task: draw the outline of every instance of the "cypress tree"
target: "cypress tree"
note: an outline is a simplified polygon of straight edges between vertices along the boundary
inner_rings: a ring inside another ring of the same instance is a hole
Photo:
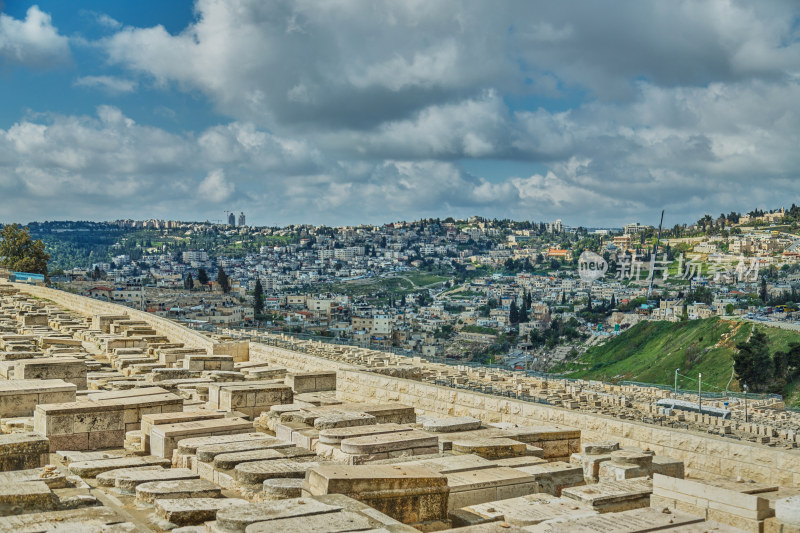
[[[258,278],[255,286],[254,303],[254,314],[256,318],[262,315],[264,310],[264,298],[263,287],[260,280]]]

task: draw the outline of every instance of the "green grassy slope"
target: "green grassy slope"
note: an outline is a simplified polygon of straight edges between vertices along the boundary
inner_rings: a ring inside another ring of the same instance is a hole
[[[724,390],[731,377],[735,344],[748,338],[753,327],[752,323],[721,320],[716,318],[677,323],[643,321],[602,345],[591,348],[576,362],[568,364],[564,369],[569,377],[608,380],[627,380],[672,385],[675,368],[681,368],[680,373],[696,379],[698,373],[702,373],[704,385],[712,390]],[[765,330],[770,340],[770,353],[784,350],[792,342],[800,342],[800,333],[765,326]],[[695,381],[680,379],[678,386],[682,388],[693,388],[697,386]],[[738,390],[738,383],[734,380],[731,384],[731,390]]]

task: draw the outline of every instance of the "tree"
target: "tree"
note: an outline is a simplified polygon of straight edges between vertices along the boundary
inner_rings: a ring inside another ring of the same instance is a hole
[[[190,272],[187,277],[184,283],[184,287],[188,290],[192,290],[194,285],[194,281],[192,276]]]
[[[230,281],[227,275],[224,271],[224,269],[220,266],[218,270],[217,278],[217,282],[219,285],[222,291],[226,294],[230,292]]]
[[[209,281],[208,275],[205,269],[203,268],[199,268],[198,271],[198,281],[203,287],[205,289]]]
[[[587,304],[586,308],[587,312],[591,313],[592,311],[592,302],[591,293],[587,299]]]
[[[261,283],[260,279],[257,279],[255,287],[254,296],[254,314],[256,318],[262,315],[264,310],[264,294],[263,287]]]
[[[519,323],[519,314],[517,305],[515,301],[512,301],[510,305],[509,318],[509,322],[513,325]]]
[[[616,306],[616,302],[615,297],[612,293],[610,301],[609,306],[610,309],[614,309]]]
[[[524,323],[528,322],[528,311],[525,303],[523,299],[523,303],[519,310],[518,317],[518,323]]]
[[[34,241],[31,237],[28,228],[21,227],[17,224],[11,224],[4,227],[0,233],[0,266],[12,271],[41,274],[48,278],[47,264],[50,258],[49,254],[45,252],[45,244],[39,239]]]
[[[761,281],[760,291],[759,292],[759,296],[762,302],[766,304],[768,296],[767,287],[767,283],[766,276],[762,276]]]
[[[746,384],[754,391],[762,390],[768,383],[773,373],[773,366],[767,345],[768,339],[765,333],[760,328],[755,328],[748,342],[741,342],[736,345],[738,352],[733,356],[734,362],[734,370],[740,383]]]
[[[99,266],[96,265],[93,272],[92,277],[93,280],[99,280],[101,277],[101,271],[99,267]]]

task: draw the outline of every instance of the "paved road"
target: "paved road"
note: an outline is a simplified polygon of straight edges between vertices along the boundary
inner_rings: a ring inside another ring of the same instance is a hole
[[[742,317],[720,317],[726,320],[733,321],[746,321],[751,322],[755,324],[767,327],[774,327],[783,329],[796,331],[800,332],[800,325],[794,324],[793,322],[777,321],[764,321],[758,320]]]

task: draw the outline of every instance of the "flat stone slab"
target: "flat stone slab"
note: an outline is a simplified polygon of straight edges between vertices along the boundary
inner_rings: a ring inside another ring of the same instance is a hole
[[[234,476],[237,481],[244,484],[255,485],[263,484],[266,479],[277,478],[304,478],[306,475],[306,471],[319,465],[315,462],[298,462],[285,459],[280,460],[272,460],[248,462],[237,465],[234,469]]]
[[[538,465],[547,463],[548,461],[537,456],[525,455],[526,456],[513,457],[494,460],[491,463],[497,466],[505,466],[515,468]],[[530,447],[528,447],[527,453],[530,453]]]
[[[432,447],[438,446],[438,438],[423,432],[413,430],[408,432],[391,433],[350,438],[341,441],[341,450],[346,453],[353,454],[374,454],[415,448]]]
[[[20,507],[25,509],[29,512],[33,510],[50,510],[54,509],[57,499],[55,495],[44,481],[30,481],[11,485],[4,485],[0,486],[0,511],[3,514],[12,514],[6,511],[13,507]]]
[[[348,427],[355,427],[372,425],[376,425],[376,418],[372,415],[364,413],[350,412],[334,413],[321,416],[315,419],[314,424],[314,429],[321,430]]]
[[[11,532],[47,531],[53,529],[56,523],[61,531],[104,531],[102,526],[124,523],[125,519],[113,510],[105,507],[86,507],[78,509],[31,513],[14,516],[8,516],[0,518],[0,531]],[[110,527],[107,531],[118,531]]]
[[[448,485],[450,488],[451,494],[459,492],[525,483],[532,483],[536,481],[531,475],[511,468],[502,467],[493,468],[447,474]]]
[[[546,494],[532,494],[530,495],[468,506],[463,508],[462,510],[487,520],[496,521],[502,521],[511,526],[521,527],[534,525],[560,517],[589,517],[597,515],[597,511],[578,506],[568,501]],[[573,531],[568,529],[558,531]]]
[[[93,451],[89,452],[83,451],[57,451],[56,453],[64,462],[68,467],[72,462],[90,461],[123,457],[123,452],[111,451]]]
[[[171,460],[150,456],[133,456],[110,459],[104,459],[92,461],[82,461],[74,462],[69,465],[69,470],[74,474],[84,477],[93,478],[101,473],[120,468],[126,468],[151,465],[169,468],[171,465]]]
[[[356,531],[375,530],[375,523],[362,514],[346,511],[328,514],[315,521],[312,517],[300,517],[286,518],[265,522],[258,522],[247,527],[246,533],[273,533],[277,531],[288,533],[334,533]]]
[[[229,444],[239,442],[247,442],[276,440],[275,438],[264,433],[254,432],[246,433],[227,435],[210,436],[181,439],[178,444],[178,453],[182,455],[195,455],[199,447],[205,446]]]
[[[297,498],[301,496],[304,479],[298,478],[274,478],[263,481],[263,498],[269,500],[283,500],[291,498]]]
[[[388,424],[381,424],[366,426],[362,426],[321,430],[319,434],[319,443],[336,445],[340,444],[344,439],[391,433],[408,432],[413,429],[392,423]]]
[[[586,443],[581,446],[582,453],[588,455],[600,455],[609,454],[620,449],[619,442],[613,441],[604,441],[602,442]]]
[[[214,468],[221,470],[230,470],[236,467],[238,464],[255,461],[282,459],[286,459],[286,456],[282,454],[277,450],[271,449],[262,449],[260,450],[253,450],[242,452],[237,452],[220,454],[215,457],[213,462]]]
[[[66,487],[67,483],[66,475],[59,471],[52,472],[43,477],[44,470],[40,468],[30,469],[4,472],[0,472],[0,485],[14,486],[20,483],[35,481],[40,482],[44,482],[50,489]]]
[[[221,488],[209,481],[201,479],[179,479],[181,480],[157,481],[153,481],[140,484],[136,488],[136,501],[139,503],[149,504],[158,499],[193,498],[217,498],[221,497]]]
[[[401,490],[421,487],[444,486],[448,483],[446,477],[423,467],[392,465],[321,465],[309,470],[304,487],[306,491],[313,495],[336,494],[352,494],[366,491],[375,492],[386,490]]]
[[[442,474],[447,474],[492,468],[498,466],[493,462],[476,455],[458,455],[456,456],[446,456],[429,459],[405,461],[400,463],[395,463],[396,466],[404,466],[423,467]]]
[[[188,438],[229,434],[236,433],[246,433],[253,428],[253,422],[239,418],[222,418],[161,425],[152,427],[150,434],[150,448],[152,453],[161,457],[172,457],[173,450],[177,447],[180,440]]]
[[[160,499],[153,501],[157,516],[179,526],[184,526],[200,524],[207,521],[214,520],[218,511],[232,507],[243,507],[250,504],[246,500],[235,498],[181,498],[177,499]]]
[[[479,429],[481,425],[481,420],[471,417],[466,416],[462,417],[433,418],[426,420],[423,424],[423,430],[431,432],[440,432],[444,433],[462,431],[467,431]]]
[[[7,456],[13,456],[27,454],[40,454],[49,452],[49,446],[47,438],[37,433],[31,432],[18,433],[4,434],[0,435],[0,459]]]
[[[537,480],[537,492],[541,492],[559,496],[564,488],[579,486],[585,483],[582,466],[556,461],[525,467],[520,467],[516,469],[531,475]]]
[[[696,531],[717,531],[721,533],[730,531],[727,527],[716,524],[711,529],[705,522],[704,518],[674,511],[668,514],[664,513],[659,509],[647,508],[642,508],[623,512],[583,517],[562,517],[525,529],[537,533],[558,533],[568,531],[572,533],[643,533],[663,530],[673,532],[686,532],[695,531],[691,526],[696,524],[702,527]]]
[[[455,454],[474,454],[487,459],[499,459],[526,455],[526,444],[509,438],[481,438],[479,439],[467,439],[454,441],[452,444],[452,452]]]
[[[241,508],[229,508],[218,511],[216,519],[218,528],[224,531],[234,533],[243,533],[250,524],[287,518],[327,514],[340,512],[343,507],[325,504],[312,498],[299,498],[272,502],[255,503]]]
[[[113,487],[117,478],[125,475],[130,472],[164,470],[163,466],[155,465],[147,465],[145,466],[127,468],[123,468],[107,471],[96,475],[95,479],[98,486]]]
[[[295,444],[275,438],[269,437],[258,440],[250,440],[239,442],[224,443],[202,446],[197,448],[195,454],[199,462],[212,462],[216,456],[223,454],[239,452],[244,452],[256,450],[294,448]]]
[[[197,479],[199,475],[186,468],[165,468],[165,469],[150,471],[143,470],[137,471],[132,471],[117,477],[115,481],[115,487],[121,490],[128,491],[133,491],[141,484],[150,482]]]
[[[631,480],[615,481],[607,481],[585,486],[573,487],[563,489],[561,494],[563,498],[571,499],[589,507],[596,508],[638,500],[646,500],[649,505],[649,496],[653,493],[652,481],[640,478]]]
[[[618,450],[610,453],[610,462],[619,465],[634,465],[645,468],[651,465],[653,460],[653,454],[644,453],[626,450]]]

